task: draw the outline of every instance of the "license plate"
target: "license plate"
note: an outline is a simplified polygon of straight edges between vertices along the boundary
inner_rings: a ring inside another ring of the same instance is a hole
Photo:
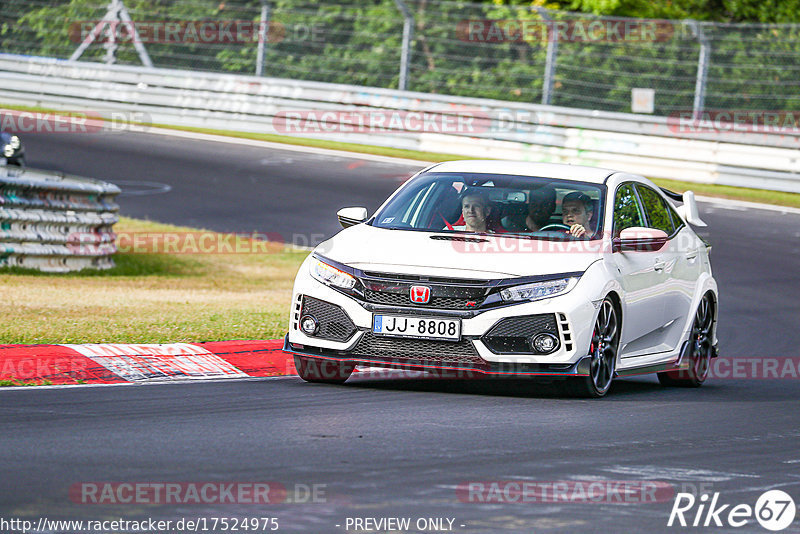
[[[373,333],[385,336],[456,341],[460,340],[461,320],[449,318],[405,316],[374,314],[373,319]]]

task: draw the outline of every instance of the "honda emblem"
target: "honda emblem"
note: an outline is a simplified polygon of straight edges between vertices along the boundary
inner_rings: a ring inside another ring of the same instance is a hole
[[[412,303],[427,304],[430,300],[430,287],[424,286],[411,286],[410,291],[410,299]]]

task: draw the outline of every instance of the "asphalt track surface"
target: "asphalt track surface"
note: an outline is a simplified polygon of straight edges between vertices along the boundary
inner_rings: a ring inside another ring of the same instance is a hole
[[[295,378],[183,384],[0,391],[0,517],[104,519],[278,516],[281,532],[344,532],[346,517],[454,518],[454,533],[723,531],[719,529],[666,527],[673,500],[643,503],[485,503],[460,500],[455,488],[470,481],[662,481],[679,491],[720,494],[719,503],[754,505],[762,491],[779,487],[800,503],[800,379],[711,379],[699,390],[661,388],[653,376],[618,380],[607,398],[597,401],[562,398],[555,387],[519,380],[460,381],[370,375],[352,378],[345,386],[310,385]],[[124,215],[226,231],[264,231],[293,235],[331,234],[337,230],[334,212],[345,205],[367,205],[371,210],[415,168],[410,166],[137,134],[117,134],[87,141],[79,136],[26,136],[30,165],[107,179],[124,187],[120,202]],[[720,288],[720,348],[724,355],[740,358],[800,357],[800,343],[800,215],[700,204],[702,218],[710,225],[703,234],[713,243],[712,262]],[[287,486],[320,484],[326,494],[318,502],[264,505],[82,505],[71,502],[67,492],[71,484],[96,481],[159,483],[181,481],[254,482],[275,481]],[[753,520],[736,532],[767,532]],[[170,185],[145,195],[143,181]],[[782,532],[800,532],[799,520]]]

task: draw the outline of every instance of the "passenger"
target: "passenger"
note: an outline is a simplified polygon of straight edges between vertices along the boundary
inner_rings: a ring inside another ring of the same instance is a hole
[[[528,213],[525,223],[527,231],[538,231],[549,224],[556,207],[556,194],[553,188],[546,186],[542,188],[531,192]]]
[[[554,189],[548,186],[544,186],[539,189],[531,191],[529,195],[529,201],[524,214],[520,215],[509,215],[503,218],[501,222],[504,228],[513,232],[534,232],[539,231],[550,223],[550,219],[556,208],[556,193]],[[520,219],[523,215],[525,219]]]
[[[593,206],[590,197],[583,193],[579,192],[571,192],[564,196],[562,200],[562,218],[563,224],[569,227],[568,233],[576,238],[585,237],[592,233],[589,222],[593,213]]]
[[[453,230],[463,230],[471,232],[484,233],[491,232],[487,227],[487,221],[491,212],[491,207],[484,193],[472,190],[468,190],[463,195],[461,200],[462,212],[462,217],[465,224],[461,225],[453,226]]]

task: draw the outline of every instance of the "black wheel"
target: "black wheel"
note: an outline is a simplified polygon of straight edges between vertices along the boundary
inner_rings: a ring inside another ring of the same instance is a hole
[[[604,396],[609,390],[615,374],[620,332],[620,319],[612,301],[607,296],[602,303],[594,327],[589,352],[591,359],[589,376],[571,379],[567,382],[570,393],[582,397],[598,398]]]
[[[342,384],[349,378],[356,366],[340,362],[296,355],[294,357],[295,365],[298,375],[306,382],[336,384]]]
[[[685,347],[682,362],[688,363],[689,368],[658,373],[659,382],[666,386],[693,387],[700,387],[708,377],[713,350],[711,335],[714,317],[714,304],[712,296],[707,293],[702,299],[696,312],[689,338]]]

